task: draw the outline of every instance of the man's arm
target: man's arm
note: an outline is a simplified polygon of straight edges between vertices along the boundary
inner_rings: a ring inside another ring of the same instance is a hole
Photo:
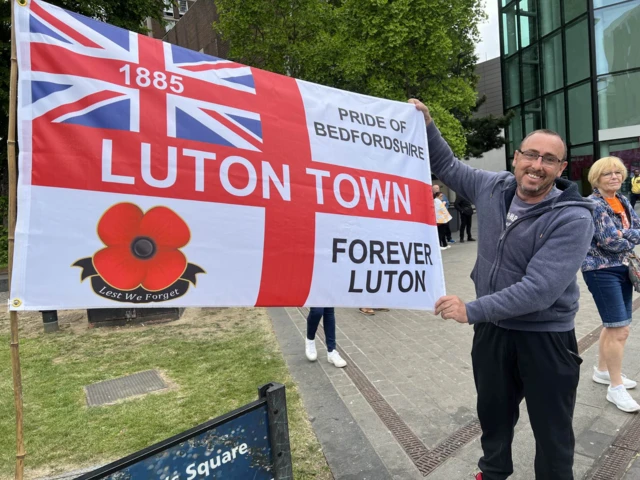
[[[409,103],[414,104],[419,111],[424,115],[427,126],[427,134],[430,164],[432,172],[444,183],[449,187],[473,202],[475,202],[476,192],[479,192],[495,178],[495,173],[472,168],[457,159],[433,122],[428,109],[423,103],[415,99],[410,99]]]
[[[555,303],[573,280],[583,261],[590,245],[594,230],[592,218],[585,213],[585,215],[558,226],[549,235],[545,243],[529,262],[524,276],[520,281],[493,294],[481,297],[466,304],[466,315],[470,324],[508,319],[546,309]]]

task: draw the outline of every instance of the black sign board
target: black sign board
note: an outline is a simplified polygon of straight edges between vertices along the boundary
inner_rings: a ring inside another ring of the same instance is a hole
[[[293,479],[292,473],[285,392],[285,386],[275,383],[270,383],[259,388],[259,399],[236,410],[96,470],[80,476],[77,480],[103,479],[114,480],[141,480],[146,479],[171,480],[222,479],[237,480],[254,479],[258,480]]]

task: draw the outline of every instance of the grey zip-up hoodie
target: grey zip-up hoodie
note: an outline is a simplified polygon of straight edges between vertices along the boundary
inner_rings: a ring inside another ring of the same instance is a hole
[[[475,169],[456,159],[435,125],[431,123],[427,129],[429,152],[432,171],[441,181],[476,205],[479,232],[478,241],[478,256],[471,275],[475,285],[477,299],[466,304],[469,323],[491,322],[501,327],[514,330],[563,332],[573,329],[580,294],[576,276],[589,248],[594,231],[592,215],[594,204],[580,195],[575,184],[563,179],[556,179],[556,187],[562,191],[561,195],[541,202],[506,228],[505,220],[512,200],[516,192],[516,181],[514,175],[507,171],[496,173]]]

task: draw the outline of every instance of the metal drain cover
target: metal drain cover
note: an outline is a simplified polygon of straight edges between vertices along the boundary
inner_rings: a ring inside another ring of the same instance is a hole
[[[99,382],[85,387],[87,402],[88,406],[97,406],[111,404],[120,400],[139,395],[143,395],[151,392],[167,388],[167,386],[156,370],[148,370],[123,377],[115,379]]]

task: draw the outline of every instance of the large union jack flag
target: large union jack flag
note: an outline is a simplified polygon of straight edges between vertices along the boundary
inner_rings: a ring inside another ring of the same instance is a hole
[[[101,129],[141,132],[141,115],[167,119],[165,136],[221,145],[260,152],[262,128],[260,115],[250,110],[233,108],[212,100],[219,98],[221,91],[255,95],[254,79],[250,67],[150,39],[36,0],[31,0],[28,21],[31,64],[29,98],[25,99],[32,121],[42,117],[51,123],[72,124]],[[78,68],[93,63],[97,68]],[[160,44],[162,49],[161,55],[156,51]],[[104,64],[111,65],[111,69],[103,69]]]

